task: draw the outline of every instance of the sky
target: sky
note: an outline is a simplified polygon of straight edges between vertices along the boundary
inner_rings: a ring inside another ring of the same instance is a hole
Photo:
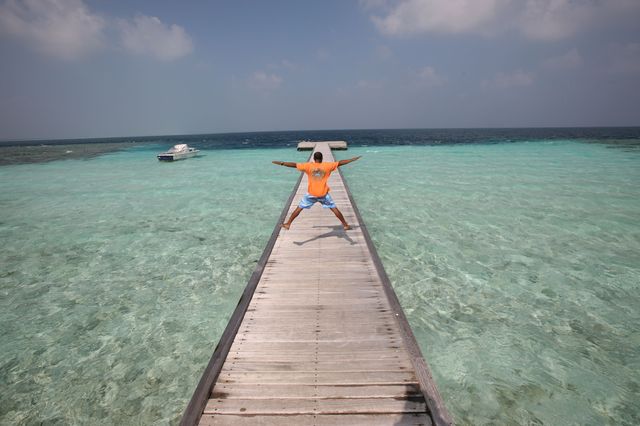
[[[37,0],[0,0],[0,140],[72,138],[290,130],[405,128],[640,126],[640,0],[351,0],[295,1]]]

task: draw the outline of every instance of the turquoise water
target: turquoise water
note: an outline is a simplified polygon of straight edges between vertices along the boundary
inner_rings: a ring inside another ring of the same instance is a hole
[[[640,424],[640,153],[572,142],[549,142],[470,146],[383,148],[366,151],[363,163],[346,171],[347,178],[382,258],[448,406],[459,424],[542,424],[553,425]]]
[[[3,354],[0,366],[0,423],[139,424],[177,422],[260,255],[293,184],[293,175],[282,174],[268,163],[264,153],[256,150],[233,150],[209,152],[203,157],[170,164],[159,163],[153,155],[159,148],[106,155],[89,161],[63,161],[34,165],[0,167],[0,205],[3,213],[0,235],[3,244],[0,283],[0,336]],[[273,155],[291,154],[290,150],[272,150]]]
[[[445,400],[458,424],[640,424],[640,155],[638,151],[567,141],[484,145],[361,147],[337,154],[340,158],[360,154],[364,158],[343,170]],[[0,168],[0,266],[0,423],[176,424],[259,257],[296,179],[295,171],[270,165],[271,159],[301,161],[307,156],[289,149],[210,150],[198,159],[162,165],[152,156],[161,146],[145,146],[84,161],[74,160]]]

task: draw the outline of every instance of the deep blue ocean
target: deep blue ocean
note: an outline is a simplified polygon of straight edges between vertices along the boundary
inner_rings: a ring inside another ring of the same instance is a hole
[[[444,129],[402,129],[350,130],[284,131],[214,134],[179,135],[163,136],[139,136],[104,138],[7,141],[0,141],[0,146],[15,146],[71,144],[122,143],[151,143],[171,146],[178,143],[185,143],[196,146],[201,149],[263,148],[291,146],[301,140],[346,140],[352,146],[438,145],[446,144],[491,143],[505,143],[522,141],[570,139],[591,142],[605,142],[615,144],[626,144],[637,145],[640,137],[640,127],[590,128],[568,128]]]

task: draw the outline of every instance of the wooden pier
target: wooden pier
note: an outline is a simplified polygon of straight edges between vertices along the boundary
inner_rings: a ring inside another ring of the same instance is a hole
[[[334,172],[329,181],[332,197],[353,229],[345,232],[336,217],[328,210],[315,206],[301,214],[288,231],[278,226],[295,207],[307,188],[306,176],[301,175],[260,260],[183,416],[183,425],[451,425],[452,421],[439,395],[428,368],[341,173]],[[323,152],[324,161],[334,161],[329,144],[317,142],[314,149]]]

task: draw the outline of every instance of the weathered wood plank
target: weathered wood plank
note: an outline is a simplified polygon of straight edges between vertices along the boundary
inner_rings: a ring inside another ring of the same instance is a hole
[[[292,415],[311,414],[375,414],[404,413],[424,413],[426,408],[424,398],[420,395],[416,397],[383,398],[317,399],[285,399],[281,398],[275,399],[210,399],[204,410],[204,414],[275,415],[288,414]]]
[[[362,330],[353,332],[337,330],[311,330],[303,332],[293,330],[293,331],[274,332],[254,331],[250,329],[245,331],[239,331],[238,335],[243,337],[245,342],[260,342],[274,340],[285,340],[295,342],[307,341],[330,342],[349,342],[360,339],[363,334]],[[398,335],[393,333],[386,332],[384,333],[368,333],[367,337],[367,341],[373,341],[390,342],[399,340],[392,340]],[[370,330],[364,330],[369,332]]]
[[[235,340],[230,351],[245,351],[249,350],[260,351],[286,351],[291,353],[298,351],[313,351],[322,353],[351,352],[349,353],[370,351],[391,350],[406,351],[403,347],[401,337],[391,341],[370,340],[352,341],[333,341],[329,342],[319,341],[274,341],[270,340],[258,341],[253,340],[251,341],[239,339]]]
[[[323,398],[383,398],[418,397],[422,395],[418,385],[414,384],[388,385],[369,385],[365,386],[343,385],[339,386],[327,385],[283,385],[273,384],[267,385],[225,384],[219,383],[215,385],[211,398],[214,399],[227,398],[256,399],[268,398],[272,399],[283,398],[310,398],[314,399]]]
[[[253,371],[295,371],[314,372],[318,371],[329,372],[337,372],[344,371],[355,372],[378,371],[408,371],[412,369],[412,365],[410,360],[388,360],[382,363],[379,359],[369,360],[363,360],[351,361],[347,360],[337,361],[311,361],[307,360],[295,361],[262,361],[254,359],[248,360],[235,360],[227,358],[227,361],[223,367],[223,371],[242,371],[246,372]]]
[[[333,324],[339,325],[339,322],[324,322],[320,320],[315,323],[305,323],[296,327],[280,326],[269,328],[254,327],[250,325],[240,328],[238,338],[234,341],[233,346],[254,342],[260,342],[260,348],[267,350],[276,347],[280,349],[284,346],[292,350],[297,350],[296,341],[302,348],[306,347],[310,337],[320,342],[322,348],[327,349],[336,346],[335,342],[340,341],[340,345],[346,350],[368,350],[372,347],[380,346],[379,341],[383,338],[389,337],[389,341],[400,342],[402,347],[402,338],[397,335],[386,334],[394,332],[385,330],[390,327],[386,323],[353,325],[340,330],[332,329]],[[344,336],[349,336],[349,341],[344,342]],[[258,321],[269,320],[266,316],[264,319],[258,319]],[[359,330],[366,334],[357,335]]]
[[[248,347],[253,345],[258,346],[267,343],[279,343],[282,350],[295,350],[297,344],[306,344],[309,349],[313,345],[318,345],[318,351],[335,352],[341,351],[344,352],[350,350],[343,345],[349,343],[353,343],[354,339],[350,338],[339,338],[330,336],[324,339],[319,337],[314,339],[313,336],[303,336],[299,338],[294,338],[280,337],[274,342],[270,336],[253,336],[240,339],[239,345],[244,343]],[[401,349],[403,343],[401,339],[397,337],[391,338],[379,337],[381,338],[370,337],[365,340],[359,340],[358,343],[367,344],[369,348],[396,348]],[[240,350],[239,346],[233,348]]]
[[[336,316],[320,314],[311,318],[305,318],[300,320],[301,322],[300,326],[320,324],[330,326],[343,324],[347,321],[353,322],[353,326],[362,325],[367,324],[365,316],[357,315],[336,315]],[[250,314],[246,321],[251,324],[259,324],[268,321],[273,321],[273,327],[288,326],[292,323],[286,321],[296,317],[284,311],[279,315],[255,312]],[[385,315],[374,320],[373,324],[391,324],[395,327],[397,327],[393,316]]]
[[[256,362],[275,362],[298,361],[306,361],[310,359],[315,359],[320,362],[332,361],[334,362],[351,361],[356,362],[373,360],[381,362],[400,360],[411,362],[405,351],[396,350],[356,352],[328,353],[318,353],[314,351],[292,353],[280,351],[257,351],[243,350],[240,352],[230,352],[227,359],[232,360],[252,360]]]
[[[311,426],[387,426],[391,425],[398,426],[431,426],[432,424],[428,415],[424,414],[404,414],[354,415],[356,414],[344,415],[324,415],[254,416],[232,415],[218,415],[204,414],[200,424],[207,426],[271,426],[275,425],[284,426]]]
[[[381,334],[392,334],[397,335],[399,329],[392,323],[385,321],[378,321],[370,323],[363,323],[351,324],[338,329],[341,323],[337,321],[323,322],[325,321],[309,322],[304,322],[300,324],[293,324],[287,325],[283,323],[277,324],[264,324],[259,321],[244,325],[239,329],[239,333],[280,333],[284,332],[289,333],[316,333],[355,334],[362,334],[366,333]]]
[[[336,304],[317,304],[307,303],[303,304],[287,303],[273,303],[269,304],[264,302],[257,304],[253,304],[250,309],[252,311],[264,311],[268,310],[275,311],[303,311],[307,312],[311,311],[326,312],[370,312],[374,311],[369,309],[372,305],[377,306],[378,302],[367,302],[351,304],[344,303],[339,306]],[[383,305],[378,309],[388,311],[388,307]]]
[[[265,384],[271,383],[290,384],[325,384],[338,385],[345,384],[349,385],[360,384],[382,385],[389,384],[398,384],[417,383],[416,377],[413,371],[401,371],[341,372],[237,372],[228,373],[223,370],[218,377],[218,382],[223,383],[242,383]]]

